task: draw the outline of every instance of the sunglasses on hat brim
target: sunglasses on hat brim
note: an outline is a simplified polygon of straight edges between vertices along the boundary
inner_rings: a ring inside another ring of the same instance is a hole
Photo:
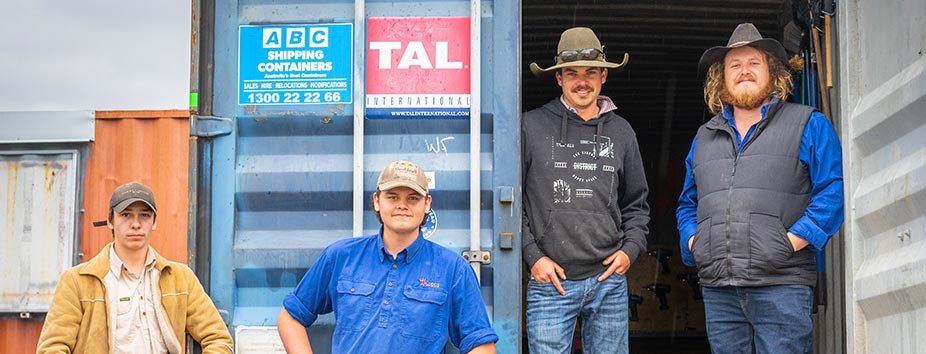
[[[594,48],[586,48],[579,50],[565,50],[557,54],[554,58],[554,62],[558,64],[582,60],[604,60],[606,55],[600,49]]]

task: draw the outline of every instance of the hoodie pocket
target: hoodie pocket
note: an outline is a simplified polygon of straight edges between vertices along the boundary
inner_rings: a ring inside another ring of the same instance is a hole
[[[555,261],[559,263],[584,264],[598,262],[612,253],[619,247],[623,237],[623,232],[618,230],[617,225],[610,214],[592,211],[574,210],[551,210],[544,228],[543,237],[540,242],[543,251]]]
[[[756,267],[770,271],[774,271],[785,265],[794,253],[793,247],[787,235],[787,231],[778,217],[771,215],[756,213],[750,213],[749,229],[751,262]]]

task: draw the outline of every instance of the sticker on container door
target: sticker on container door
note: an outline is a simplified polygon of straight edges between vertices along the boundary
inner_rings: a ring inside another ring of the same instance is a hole
[[[366,77],[366,117],[372,119],[439,119],[468,118],[470,106],[470,17],[371,17],[368,21],[368,34]]]
[[[428,213],[424,224],[420,228],[421,232],[425,239],[431,239],[431,238],[436,230],[436,226],[437,218],[434,209],[430,209],[429,213]]]
[[[291,105],[314,104],[341,104],[352,103],[353,45],[352,23],[332,23],[328,24],[255,26],[239,26],[238,105]]]

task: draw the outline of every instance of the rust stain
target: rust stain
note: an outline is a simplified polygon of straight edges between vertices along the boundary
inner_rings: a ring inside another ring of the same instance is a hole
[[[50,162],[44,162],[43,165],[45,174],[44,183],[44,188],[46,192],[51,192],[52,188],[55,184],[56,179],[57,171],[56,167],[61,166]]]
[[[18,179],[18,173],[19,165],[14,161],[7,162],[7,199],[6,203],[7,209],[7,220],[6,224],[8,229],[5,233],[8,237],[12,239],[14,226],[15,217],[17,188],[16,187]]]

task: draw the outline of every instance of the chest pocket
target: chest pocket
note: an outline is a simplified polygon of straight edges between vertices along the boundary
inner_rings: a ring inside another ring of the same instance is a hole
[[[371,295],[375,289],[375,285],[370,283],[359,282],[351,280],[339,280],[336,287],[337,295],[335,311],[337,324],[339,328],[350,331],[360,330],[366,326],[370,320],[370,312],[372,301]]]
[[[438,338],[445,338],[442,333],[448,331],[448,324],[450,307],[446,305],[449,295],[447,289],[417,286],[409,286],[404,289],[403,294],[404,306],[400,307],[402,312],[402,336],[428,341],[432,341]]]

